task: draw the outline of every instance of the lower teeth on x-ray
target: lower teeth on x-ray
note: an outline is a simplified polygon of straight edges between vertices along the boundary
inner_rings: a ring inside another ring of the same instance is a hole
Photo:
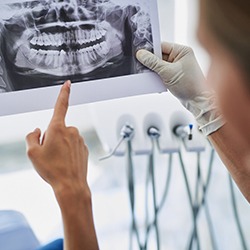
[[[132,0],[124,2],[120,0],[69,0],[65,1],[55,0],[34,1],[1,5],[0,12],[0,34],[1,38],[0,59],[0,92],[30,89],[61,84],[65,79],[70,79],[74,82],[79,82],[140,73],[146,70],[135,60],[135,54],[138,49],[145,48],[152,51],[153,47],[152,35],[149,11],[141,1],[140,6]]]

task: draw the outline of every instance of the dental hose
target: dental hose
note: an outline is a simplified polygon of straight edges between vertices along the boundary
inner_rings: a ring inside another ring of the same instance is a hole
[[[159,204],[157,208],[157,213],[159,213],[163,207],[166,201],[166,200],[169,190],[171,180],[172,172],[173,161],[173,157],[172,152],[169,156],[168,165],[168,170],[165,186],[163,194],[162,199]]]
[[[138,227],[136,222],[135,213],[135,187],[134,182],[135,184],[134,177],[134,167],[132,157],[132,147],[130,139],[127,143],[128,155],[128,181],[129,195],[131,210],[132,217],[132,221],[130,239],[130,249],[132,249],[132,238],[134,234],[135,234],[139,249],[142,250],[144,250],[143,246],[141,245],[139,232]]]
[[[193,223],[194,231],[194,240],[196,240],[197,244],[197,246],[198,250],[200,250],[200,241],[197,228],[196,212],[194,208],[192,198],[189,182],[187,176],[186,170],[185,169],[185,165],[182,156],[181,152],[179,151],[178,153],[181,166],[181,168],[183,175],[187,192],[189,202],[192,214]],[[191,244],[188,249],[190,250],[192,249],[193,241],[191,241]]]
[[[147,249],[148,238],[149,234],[153,227],[155,228],[157,237],[157,233],[159,235],[158,222],[156,225],[155,221],[157,221],[158,215],[162,209],[166,201],[166,200],[169,190],[171,180],[172,172],[173,158],[173,154],[171,153],[169,154],[167,170],[167,173],[165,185],[163,190],[163,194],[160,200],[159,204],[157,204],[156,197],[155,173],[155,161],[154,157],[155,151],[155,143],[156,143],[158,147],[157,147],[160,152],[159,142],[159,138],[151,138],[152,144],[152,153],[149,158],[148,173],[147,172],[146,187],[146,199],[145,197],[146,205],[146,224],[147,226],[145,244],[145,249]],[[148,205],[147,207],[148,199],[148,191],[150,178],[151,176],[152,183],[152,187],[154,203],[154,216],[155,220],[149,224],[148,221]],[[160,247],[160,240],[159,236],[157,238],[157,242],[158,250]]]
[[[217,250],[218,248],[215,235],[214,229],[211,216],[208,205],[206,200],[208,188],[210,184],[211,179],[212,171],[214,160],[215,153],[214,149],[212,149],[209,162],[207,179],[205,183],[203,183],[202,178],[202,171],[201,174],[201,183],[203,192],[202,203],[201,201],[201,206],[204,206],[206,216],[209,230],[211,239],[212,246],[214,250]],[[200,168],[200,163],[199,166]]]
[[[168,159],[167,170],[168,168],[167,173],[165,185],[163,192],[163,194],[159,204],[156,209],[156,214],[158,217],[158,215],[161,211],[166,201],[166,200],[168,194],[171,181],[172,172],[173,164],[173,155],[174,154],[170,153]],[[146,238],[144,248],[147,249],[148,237],[149,234],[154,225],[154,221],[149,224],[148,215],[148,204],[147,206],[148,200],[148,193],[147,191],[149,187],[150,175],[150,165],[149,163],[148,169],[146,183],[146,196],[145,200],[146,204],[145,206],[146,210],[146,223],[145,223],[147,226],[146,234]],[[150,164],[150,161],[149,162]]]
[[[154,167],[155,167],[154,162],[154,154],[155,152],[153,139],[152,142],[152,151],[149,157],[149,162],[147,171],[146,182],[145,191],[146,189],[145,196],[145,204],[146,216],[145,221],[146,229],[145,236],[144,249],[146,250],[148,247],[148,241],[149,235],[151,231],[153,228],[155,229],[156,239],[157,250],[160,250],[160,239],[158,221],[158,213],[157,208],[158,208],[157,204],[156,195],[155,174]],[[154,217],[153,222],[149,222],[148,200],[149,192],[149,186],[151,180],[152,187],[153,201],[154,213]]]
[[[203,183],[202,173],[201,169],[200,158],[200,153],[197,153],[197,168],[196,189],[196,197],[194,206],[196,217],[196,221],[202,207],[204,207],[205,214],[208,225],[212,246],[214,250],[218,250],[217,244],[215,239],[215,235],[212,221],[211,216],[208,205],[206,201],[207,191],[210,183],[212,170],[214,159],[215,151],[212,149],[209,162],[207,179],[205,183]],[[201,203],[199,203],[198,196],[198,191],[199,187],[201,187],[203,192],[202,197]],[[193,231],[189,242],[189,249],[191,249],[195,234],[193,228]]]
[[[153,149],[151,150],[153,151],[151,155],[150,156],[149,162],[150,162],[149,168],[152,185],[153,202],[154,210],[154,225],[156,236],[157,250],[160,250],[160,238],[159,231],[158,220],[157,203],[156,189],[155,180],[155,172],[154,167],[155,169],[154,160],[154,142],[152,139],[152,145]]]
[[[172,166],[172,161],[173,157],[172,154],[169,155],[167,179],[162,198],[158,206],[157,204],[156,197],[155,175],[154,166],[154,152],[150,155],[146,184],[146,226],[147,224],[146,230],[145,245],[141,244],[139,232],[135,216],[135,201],[134,168],[132,156],[132,148],[131,141],[128,141],[128,180],[130,204],[131,204],[132,220],[131,237],[135,234],[138,245],[140,250],[147,250],[148,237],[151,230],[154,226],[156,232],[157,248],[159,250],[160,246],[159,230],[158,225],[157,216],[164,204],[168,193],[171,178]],[[200,249],[200,243],[197,226],[197,219],[202,206],[204,207],[210,234],[213,249],[218,249],[215,238],[215,235],[212,222],[211,217],[206,199],[208,189],[211,179],[212,169],[215,155],[215,151],[212,149],[209,163],[207,179],[205,183],[203,182],[200,161],[200,153],[197,153],[197,174],[196,179],[195,200],[193,204],[191,191],[183,159],[181,152],[178,153],[184,178],[190,205],[192,210],[193,224],[193,230],[188,249],[191,250],[193,246],[193,242],[196,241],[198,250]],[[233,182],[230,175],[229,177],[229,181],[234,214],[243,250],[248,250],[248,249],[240,221],[233,184]],[[148,193],[150,180],[152,183],[152,189],[154,208],[154,220],[149,225],[148,213],[149,215],[148,206]],[[201,187],[203,192],[201,202],[198,201],[199,193],[199,187]]]
[[[229,173],[229,181],[230,189],[231,199],[233,207],[233,211],[237,227],[239,234],[240,239],[242,247],[243,250],[248,250],[247,244],[245,239],[242,227],[239,216],[238,208],[237,207],[236,196],[235,194],[233,181]]]
[[[149,219],[148,202],[149,187],[150,179],[150,173],[149,168],[150,170],[150,164],[148,164],[147,174],[146,177],[145,194],[145,214],[146,212],[145,220],[145,224],[146,228],[145,237],[144,249],[146,250],[147,248],[149,234],[151,229],[153,225],[153,223],[149,223]]]
[[[132,216],[132,221],[130,239],[130,249],[132,249],[132,238],[135,233],[138,246],[140,250],[146,250],[148,247],[148,238],[151,230],[154,228],[156,234],[156,238],[157,250],[160,250],[160,241],[159,228],[157,219],[158,215],[162,208],[166,200],[169,189],[171,177],[173,160],[172,154],[170,154],[168,164],[167,180],[164,189],[163,195],[158,206],[157,203],[157,199],[155,177],[155,160],[154,156],[155,152],[153,145],[153,150],[149,158],[148,170],[146,180],[146,196],[145,200],[146,204],[146,224],[145,241],[143,245],[141,242],[138,227],[135,216],[135,189],[134,170],[134,166],[132,156],[132,148],[131,141],[127,141],[128,157],[128,183],[130,204]],[[154,210],[154,217],[153,221],[149,223],[148,199],[149,191],[149,185],[151,181],[152,189],[153,200]]]
[[[200,208],[199,201],[199,193],[200,181],[201,175],[199,166],[197,166],[196,182],[195,185],[195,194],[193,204],[192,206],[193,208],[195,218],[195,222],[194,225],[197,224],[198,213]],[[195,227],[193,230],[192,236],[190,240],[188,249],[192,249],[193,244],[194,240],[197,240],[197,238],[195,234]],[[200,157],[199,153],[197,154],[198,158]]]

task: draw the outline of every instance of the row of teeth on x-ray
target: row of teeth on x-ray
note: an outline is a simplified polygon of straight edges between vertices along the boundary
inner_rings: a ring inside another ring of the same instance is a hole
[[[45,32],[36,35],[31,39],[30,43],[35,46],[35,45],[44,46],[61,46],[64,44],[66,45],[79,44],[81,45],[90,43],[102,39],[100,38],[105,38],[107,31],[103,29],[99,30],[95,29],[89,30],[83,30],[80,29],[76,30],[68,31],[64,33],[57,33],[53,34],[49,33],[43,33]]]
[[[70,51],[66,52],[63,50],[46,50],[38,49],[40,50],[32,49],[30,50],[29,59],[30,61],[36,65],[56,68],[61,67],[66,64],[83,65],[90,65],[88,66],[95,64],[99,60],[105,57],[106,57],[110,50],[110,45],[105,41],[104,41],[99,44],[95,44],[94,46],[90,46],[86,48],[81,49],[74,51]]]

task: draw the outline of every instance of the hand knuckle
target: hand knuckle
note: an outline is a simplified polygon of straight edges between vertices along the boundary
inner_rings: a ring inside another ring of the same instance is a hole
[[[89,150],[86,144],[84,144],[84,150],[88,157],[89,153]]]
[[[69,127],[68,130],[68,131],[70,135],[70,136],[74,137],[78,137],[79,135],[79,130],[77,128],[73,127]]]
[[[88,155],[89,151],[88,146],[86,145],[83,137],[81,135],[80,137],[80,144],[82,144],[84,150]]]
[[[54,131],[60,134],[64,134],[65,132],[65,127],[60,124],[58,124],[58,125],[54,127]]]
[[[27,150],[27,154],[29,158],[34,158],[35,157],[37,152],[36,147],[32,146],[34,147],[29,147]]]
[[[84,140],[83,137],[80,136],[79,140],[80,144],[84,144]]]
[[[49,128],[49,132],[50,130],[53,134],[58,133],[62,133],[63,132],[63,128],[59,122],[55,121],[54,122],[50,124]]]
[[[193,54],[194,52],[192,48],[190,47],[186,47],[188,53]]]
[[[27,141],[31,138],[32,134],[33,133],[28,133],[30,134],[26,135],[26,141]]]
[[[80,136],[80,141],[81,139],[82,144],[85,144],[85,140],[83,136]]]

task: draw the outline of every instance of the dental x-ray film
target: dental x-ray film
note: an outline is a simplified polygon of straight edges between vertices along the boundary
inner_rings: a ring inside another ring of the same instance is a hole
[[[69,78],[72,82],[72,89],[71,104],[80,104],[134,95],[166,91],[159,78],[140,64],[135,57],[136,51],[142,48],[149,50],[160,56],[160,44],[157,5],[155,0],[44,0],[24,1],[2,0],[0,7],[0,115],[4,115],[52,108],[61,84]]]

